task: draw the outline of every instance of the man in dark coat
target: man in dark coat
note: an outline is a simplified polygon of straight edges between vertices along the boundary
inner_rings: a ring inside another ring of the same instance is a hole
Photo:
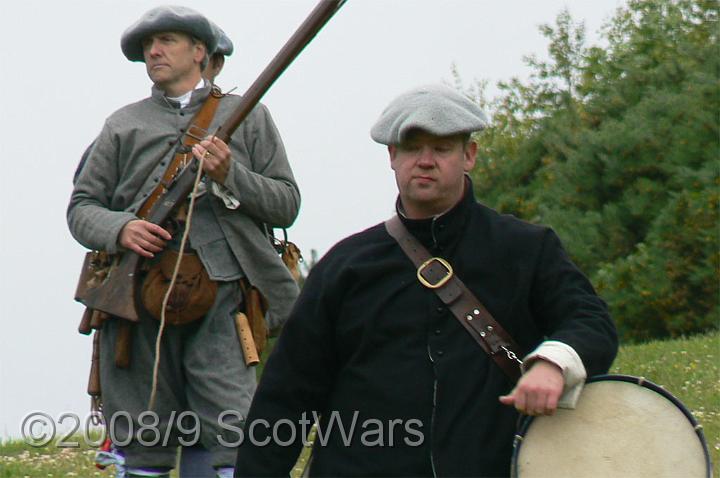
[[[529,224],[476,203],[468,173],[474,166],[477,147],[469,135],[485,126],[484,115],[475,104],[447,87],[433,86],[414,89],[391,102],[371,132],[373,139],[387,146],[399,191],[396,210],[407,229],[435,256],[443,258],[517,343],[523,356],[523,376],[515,384],[480,347],[436,295],[418,281],[414,265],[381,223],[336,244],[311,272],[266,368],[247,419],[235,476],[287,476],[312,421],[319,417],[319,430],[314,446],[310,476],[509,476],[513,437],[519,413],[531,415],[552,414],[558,406],[573,407],[586,377],[608,371],[617,350],[616,332],[606,307],[584,275],[572,263],[551,228]]]

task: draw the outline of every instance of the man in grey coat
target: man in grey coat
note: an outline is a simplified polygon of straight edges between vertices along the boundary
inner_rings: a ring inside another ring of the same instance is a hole
[[[239,282],[243,278],[259,289],[268,302],[267,325],[271,330],[283,324],[299,290],[266,236],[265,227],[289,227],[298,215],[300,196],[278,132],[265,106],[258,105],[233,135],[229,146],[217,138],[205,138],[192,149],[196,158],[204,157],[205,178],[196,199],[189,235],[189,247],[197,255],[210,279],[217,283],[217,294],[211,309],[199,320],[183,325],[166,325],[160,348],[157,399],[154,409],[148,413],[159,321],[143,313],[131,330],[131,358],[129,368],[116,368],[113,357],[120,319],[107,320],[102,328],[100,365],[104,416],[116,449],[118,470],[126,476],[166,476],[176,461],[176,447],[198,441],[212,453],[212,463],[220,476],[230,476],[235,459],[235,445],[255,388],[255,370],[245,366],[233,319],[243,303]],[[136,253],[149,260],[160,257],[168,248],[177,248],[183,225],[171,235],[167,228],[141,219],[136,214],[160,180],[175,151],[166,150],[181,135],[210,92],[210,84],[200,76],[218,42],[217,31],[203,15],[184,7],[159,7],[149,11],[123,33],[120,47],[130,61],[143,61],[153,85],[151,96],[118,110],[108,118],[77,178],[67,214],[70,231],[83,246],[112,253]],[[239,96],[223,97],[208,131],[213,131],[230,116],[239,103]],[[184,437],[175,432],[179,427],[188,432]]]

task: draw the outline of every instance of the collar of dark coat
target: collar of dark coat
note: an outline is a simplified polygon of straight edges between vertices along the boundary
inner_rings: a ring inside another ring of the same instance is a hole
[[[194,90],[189,103],[185,109],[191,110],[200,106],[205,101],[211,90],[211,86],[209,82],[205,80],[205,86]],[[151,91],[151,97],[154,102],[164,107],[169,108],[178,109],[180,108],[180,104],[167,98],[164,91],[153,85]]]
[[[451,244],[462,235],[467,221],[467,217],[476,201],[472,181],[467,174],[465,180],[465,193],[459,202],[449,210],[442,214],[431,218],[421,219],[409,219],[403,213],[400,198],[396,199],[396,209],[397,213],[409,231],[426,247],[435,253],[445,252]]]

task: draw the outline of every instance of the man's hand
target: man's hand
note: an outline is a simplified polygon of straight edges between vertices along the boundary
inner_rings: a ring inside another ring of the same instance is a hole
[[[171,239],[171,235],[163,228],[153,223],[139,219],[130,221],[122,228],[118,241],[121,246],[144,257],[151,258],[157,253],[163,250],[167,241]]]
[[[539,358],[521,378],[510,394],[499,398],[501,403],[514,407],[521,413],[532,416],[543,415],[553,415],[564,387],[564,380],[561,368],[548,361]]]
[[[226,143],[216,137],[212,136],[205,139],[193,147],[193,151],[194,155],[197,159],[204,158],[203,168],[207,175],[217,183],[223,185],[229,171],[231,163],[231,151]]]

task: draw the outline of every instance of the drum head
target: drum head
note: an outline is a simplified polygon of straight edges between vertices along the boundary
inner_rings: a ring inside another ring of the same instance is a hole
[[[513,460],[513,476],[521,478],[550,477],[654,477],[708,477],[711,473],[708,450],[703,435],[692,416],[677,399],[656,385],[635,377],[606,375],[587,382],[575,410],[558,409],[555,415],[532,418],[528,417],[516,438]]]

